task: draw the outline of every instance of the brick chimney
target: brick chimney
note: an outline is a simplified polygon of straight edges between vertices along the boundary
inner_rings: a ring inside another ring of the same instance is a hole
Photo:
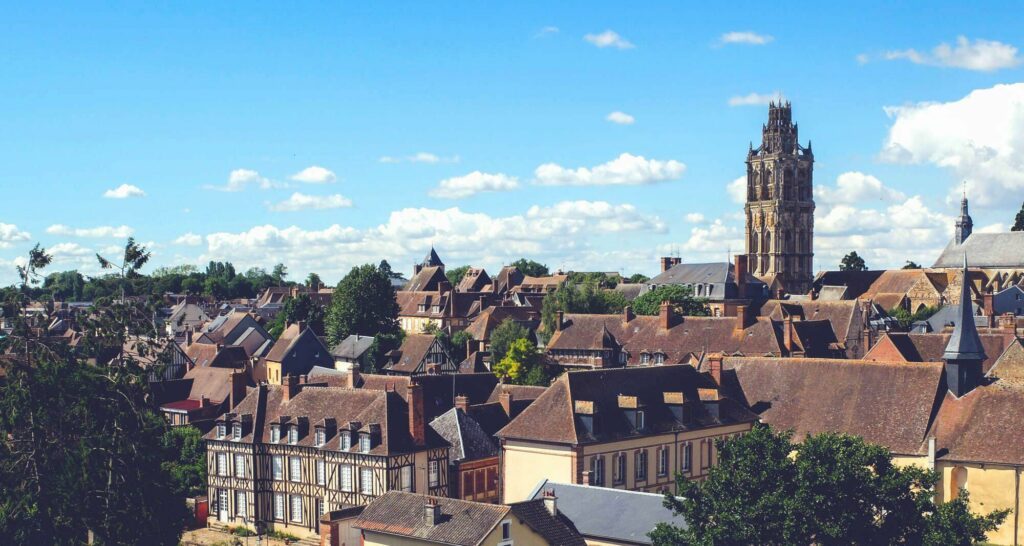
[[[721,385],[722,383],[722,369],[723,355],[720,353],[712,353],[708,355],[709,371],[716,384]]]
[[[464,395],[459,395],[455,397],[455,408],[460,409],[464,412],[468,410],[468,398]]]
[[[746,299],[746,280],[748,263],[746,254],[737,254],[734,258],[734,275],[737,288],[737,299]]]
[[[425,445],[425,425],[423,386],[417,383],[411,383],[407,391],[409,431],[415,445],[420,446]]]
[[[505,414],[511,417],[511,405],[513,400],[513,396],[510,392],[506,390],[502,390],[499,394],[499,402]]]
[[[668,301],[663,301],[660,306],[659,319],[660,327],[665,330],[670,329],[675,323],[675,313]]]
[[[678,265],[682,262],[680,257],[660,257],[660,264],[661,272],[664,272],[676,265]]]
[[[746,305],[738,305],[736,308],[736,318],[734,330],[738,332],[741,332],[751,325],[753,321],[750,320],[750,313],[749,313]]]
[[[564,311],[558,311],[556,315],[556,324],[555,331],[561,331],[563,326],[564,320]]]
[[[633,311],[631,306],[627,305],[624,308],[624,321],[627,323],[631,321],[636,317]]]
[[[783,342],[784,348],[788,353],[792,353],[793,349],[793,320],[791,316],[787,315],[784,319],[783,324]]]
[[[994,293],[990,290],[983,294],[984,315],[987,317],[988,325],[991,329],[996,326],[996,317],[994,309]]]
[[[192,345],[193,341],[193,326],[188,326],[185,330],[185,347]]]
[[[237,371],[231,374],[230,408],[233,409],[243,400],[246,395],[246,377],[244,371]]]
[[[346,387],[352,389],[358,388],[360,381],[360,372],[359,368],[358,363],[354,363],[350,369],[348,375],[346,379]]]
[[[296,396],[300,392],[301,388],[298,376],[290,374],[287,374],[284,379],[285,386],[283,390],[283,400],[287,402]]]
[[[475,352],[474,349],[475,340],[471,338],[466,340],[465,352],[467,357],[471,356]]]
[[[424,507],[424,521],[427,525],[432,527],[440,523],[441,515],[441,509],[436,499],[432,498],[427,498]]]
[[[551,516],[557,517],[558,513],[557,506],[557,498],[555,494],[553,489],[546,489],[543,493],[543,501],[545,508]]]

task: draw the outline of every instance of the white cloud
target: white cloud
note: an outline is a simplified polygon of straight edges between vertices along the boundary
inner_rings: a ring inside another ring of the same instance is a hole
[[[642,185],[681,179],[686,169],[685,164],[675,160],[663,160],[649,159],[623,152],[618,158],[592,168],[583,167],[569,169],[554,163],[541,164],[535,171],[535,183],[541,185],[595,186],[610,185]]]
[[[68,236],[87,238],[126,238],[132,236],[134,230],[130,227],[125,225],[117,226],[100,226],[89,228],[74,228],[61,224],[56,224],[49,226],[46,230],[46,234]]]
[[[887,187],[876,177],[855,171],[839,174],[834,188],[822,185],[814,187],[815,198],[821,202],[831,204],[854,204],[872,201],[892,202],[906,200],[906,195],[894,189]]]
[[[586,34],[583,39],[599,48],[613,47],[619,49],[630,49],[636,46],[610,29],[598,34]]]
[[[734,44],[757,45],[764,45],[774,41],[774,36],[747,31],[734,31],[725,33],[720,38],[720,44]]]
[[[460,159],[459,155],[447,156],[440,156],[436,154],[428,152],[419,152],[408,156],[381,156],[378,161],[382,163],[388,163],[392,164],[405,162],[414,163],[425,163],[429,164],[446,163],[458,163]]]
[[[742,176],[735,179],[727,185],[727,192],[733,203],[742,204],[746,203],[747,193],[747,180],[746,176]]]
[[[750,93],[746,95],[738,95],[729,98],[728,102],[729,106],[741,106],[768,105],[771,101],[779,102],[783,99],[781,92],[777,91],[769,94]]]
[[[103,197],[111,199],[124,199],[136,197],[143,197],[147,194],[141,189],[135,185],[127,184],[122,184],[116,188],[107,190],[104,192]]]
[[[0,222],[0,248],[10,248],[14,243],[28,241],[31,237],[29,233],[21,230],[15,225]]]
[[[178,245],[191,246],[197,246],[201,244],[203,240],[202,236],[191,232],[188,232],[176,238],[172,243]]]
[[[620,111],[615,111],[610,113],[606,116],[606,120],[616,124],[625,125],[629,125],[634,124],[635,120],[634,116],[625,113]]]
[[[886,60],[907,60],[916,64],[957,68],[979,71],[992,71],[1017,66],[1023,61],[1018,55],[1018,49],[1012,45],[994,41],[979,39],[972,41],[964,36],[959,36],[954,47],[947,43],[943,43],[933,48],[931,52],[920,52],[914,49],[888,51],[881,56]]]
[[[236,192],[241,191],[251,186],[267,189],[281,186],[262,176],[257,171],[242,168],[233,170],[229,175],[227,184],[223,186],[205,185],[204,189],[229,192]]]
[[[323,184],[335,182],[337,178],[334,172],[322,167],[314,165],[306,168],[290,177],[293,180],[306,183],[317,184]]]
[[[347,208],[352,206],[351,200],[339,194],[323,196],[314,196],[295,192],[287,199],[278,203],[268,206],[271,210],[281,212],[293,212],[307,210],[325,210],[343,208]]]
[[[689,213],[685,215],[686,222],[697,224],[704,223],[706,219],[704,215],[700,213]]]
[[[91,259],[94,254],[94,251],[77,243],[69,242],[63,242],[52,245],[46,249],[47,253],[51,255],[55,261],[76,257],[87,257]]]
[[[949,170],[958,182],[950,189],[949,200],[958,200],[961,187],[958,181],[966,180],[973,205],[1001,205],[1009,195],[1019,196],[1024,189],[1024,82],[975,90],[961,99],[945,103],[925,102],[907,106],[886,107],[885,111],[893,121],[880,156],[884,161],[915,164],[929,164]]]
[[[483,192],[510,191],[520,188],[518,178],[499,173],[492,174],[475,171],[466,175],[442,180],[437,188],[430,190],[429,194],[434,197],[448,199],[456,199],[468,197]]]

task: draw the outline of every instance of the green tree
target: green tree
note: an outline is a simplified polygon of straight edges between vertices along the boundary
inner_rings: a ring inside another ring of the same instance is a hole
[[[906,270],[913,269],[921,269],[920,265],[913,261],[908,260],[902,268],[902,269]]]
[[[458,285],[469,270],[471,266],[467,265],[450,268],[446,268],[445,274],[452,287],[454,287]]]
[[[535,261],[524,258],[521,258],[509,264],[513,267],[517,268],[523,275],[535,277],[540,277],[547,276],[549,273],[548,267]]]
[[[340,281],[335,290],[325,320],[325,330],[331,347],[352,334],[375,336],[382,335],[395,337],[400,329],[397,321],[398,307],[395,297],[395,290],[391,284],[390,271],[370,264],[355,267]]]
[[[283,263],[279,263],[274,266],[271,275],[276,285],[283,285],[288,275],[288,268]]]
[[[323,335],[325,312],[324,308],[316,303],[308,294],[302,293],[294,297],[287,297],[281,310],[270,324],[268,331],[275,338],[280,337],[287,325],[303,321],[318,335]]]
[[[464,330],[455,331],[451,336],[450,343],[451,348],[450,355],[459,362],[464,360],[468,357],[466,345],[468,341],[472,338],[471,334]]]
[[[503,358],[499,361],[493,361],[493,371],[502,381],[517,384],[547,385],[547,378],[542,354],[538,350],[535,344],[524,338],[520,338],[512,342]]]
[[[627,280],[628,283],[633,284],[644,283],[650,280],[650,277],[640,273],[637,273],[630,276]]]
[[[839,266],[840,271],[867,271],[868,269],[863,258],[858,255],[856,251],[852,251],[843,257]]]
[[[1011,227],[1011,231],[1024,231],[1024,205],[1023,203],[1021,209],[1016,215],[1015,220],[1013,226]]]
[[[913,313],[901,307],[893,308],[888,311],[888,315],[892,318],[896,320],[901,329],[907,329],[915,322],[926,320],[940,310],[942,306],[926,306]]]
[[[206,457],[201,432],[193,426],[168,427],[162,438],[162,446],[164,450],[164,459],[160,466],[170,477],[175,495],[186,497],[204,494],[206,490]]]
[[[562,286],[545,296],[542,305],[541,313],[542,323],[538,333],[541,341],[546,343],[555,330],[555,323],[557,312],[595,314],[620,313],[626,305],[625,297],[619,292],[601,289],[594,282],[589,282],[582,285],[568,284]]]
[[[691,288],[681,285],[662,285],[646,292],[635,298],[631,305],[636,314],[653,316],[660,314],[661,304],[666,301],[674,308],[676,313],[686,316],[711,316],[706,299],[694,297]]]
[[[63,301],[81,301],[85,286],[85,278],[75,270],[48,274],[43,283],[43,289],[50,292],[54,300]]]
[[[309,288],[315,290],[320,288],[323,284],[322,280],[318,274],[314,272],[310,272],[306,278],[305,285]]]
[[[1003,521],[1009,511],[997,511],[981,517],[971,514],[966,502],[936,506],[932,499],[938,474],[916,466],[898,467],[887,449],[848,435],[829,433],[808,436],[802,443],[792,445],[792,432],[774,432],[766,425],[756,425],[751,432],[738,438],[718,443],[718,463],[703,482],[691,481],[677,474],[678,496],[666,494],[665,506],[684,518],[689,526],[685,529],[662,523],[649,535],[656,545],[770,544],[817,544],[825,546],[845,544],[975,544]]]
[[[529,339],[529,330],[515,320],[510,319],[506,319],[493,330],[490,337],[490,350],[492,362],[499,362],[504,358],[512,343],[520,339]]]

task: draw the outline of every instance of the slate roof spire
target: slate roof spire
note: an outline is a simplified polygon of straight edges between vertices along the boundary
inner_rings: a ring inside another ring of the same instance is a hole
[[[444,264],[439,257],[432,245],[429,252],[426,256],[422,264],[424,267],[439,266],[444,266]]]
[[[968,392],[981,383],[981,363],[986,357],[975,322],[968,276],[967,257],[965,252],[963,259],[963,271],[960,302],[960,313],[953,332],[945,349],[943,357],[946,363],[947,387],[958,397]]]
[[[973,229],[973,221],[969,214],[968,207],[968,200],[966,194],[966,181],[965,188],[962,196],[960,216],[957,219],[955,225],[955,244],[962,245],[972,233]]]

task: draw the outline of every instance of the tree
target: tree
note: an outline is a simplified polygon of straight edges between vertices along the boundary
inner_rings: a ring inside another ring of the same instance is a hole
[[[906,270],[915,269],[921,269],[921,266],[915,262],[911,261],[908,260],[902,268],[902,269]]]
[[[516,321],[511,319],[506,319],[493,330],[490,337],[490,349],[492,362],[498,362],[503,359],[512,343],[520,339],[529,339],[529,330]]]
[[[1011,231],[1024,231],[1024,204],[1022,204],[1021,210],[1017,214],[1013,226],[1011,227]]]
[[[49,291],[52,296],[55,300],[68,301],[74,301],[81,300],[85,286],[85,281],[83,276],[75,270],[48,274],[43,283],[43,289]]]
[[[925,306],[912,313],[902,307],[897,307],[889,310],[887,315],[896,320],[900,328],[904,330],[908,329],[913,323],[926,320],[940,310],[942,306]]]
[[[308,294],[303,293],[293,297],[288,297],[285,301],[283,307],[271,323],[268,332],[275,338],[280,337],[287,325],[303,321],[318,335],[322,335],[324,331],[324,308],[317,304]]]
[[[123,300],[126,294],[125,285],[125,279],[132,277],[148,262],[151,254],[145,247],[137,243],[133,237],[129,237],[125,246],[123,254],[120,263],[107,259],[97,253],[96,257],[102,269],[108,269],[113,271],[119,276],[120,284],[121,299]]]
[[[314,272],[310,272],[306,278],[305,285],[309,288],[315,290],[319,289],[323,284],[323,283],[319,275]]]
[[[450,350],[451,356],[459,362],[465,360],[469,355],[467,352],[467,342],[472,339],[472,335],[464,330],[460,330],[453,333],[450,338],[451,352]]]
[[[538,262],[524,258],[520,258],[509,265],[514,267],[520,271],[523,275],[535,277],[540,277],[547,276],[549,273],[547,266]]]
[[[288,268],[283,263],[279,263],[274,266],[271,275],[276,285],[283,285],[288,275]]]
[[[446,269],[445,274],[452,287],[454,287],[458,285],[469,270],[471,266],[467,265],[463,265],[455,268]]]
[[[546,342],[555,330],[554,324],[558,311],[569,313],[599,314],[618,313],[622,311],[626,304],[625,298],[620,292],[600,289],[594,282],[589,282],[582,285],[566,284],[545,296],[543,300],[541,312],[542,324],[538,332],[541,341]]]
[[[889,450],[849,435],[829,433],[808,436],[802,443],[792,445],[792,432],[775,432],[765,425],[755,425],[750,433],[718,444],[718,463],[703,482],[691,481],[677,474],[678,497],[667,493],[664,505],[687,521],[687,530],[661,523],[650,535],[655,545],[767,544],[819,544],[825,546],[844,544],[974,544],[984,538],[984,533],[998,527],[1009,511],[997,511],[982,517],[971,514],[966,502],[936,506],[932,498],[939,474],[916,466],[897,467]]]
[[[856,251],[852,251],[843,257],[839,266],[840,271],[867,271],[868,269],[863,258],[858,255]]]
[[[674,309],[676,313],[686,316],[710,316],[710,311],[705,298],[694,298],[691,288],[681,285],[662,285],[646,292],[634,299],[631,305],[635,314],[652,316],[660,314],[661,304],[667,301]]]
[[[201,432],[193,426],[169,427],[162,437],[162,446],[165,452],[161,467],[169,476],[172,482],[174,494],[184,497],[200,495],[206,491],[206,459]]]
[[[38,271],[43,269],[51,263],[52,257],[37,243],[33,249],[29,251],[29,256],[24,265],[20,265],[16,266],[22,289],[24,290],[39,282],[40,275]]]
[[[332,297],[332,301],[325,319],[325,330],[331,347],[352,334],[375,336],[382,335],[395,337],[400,329],[397,320],[399,308],[395,298],[395,290],[391,284],[390,271],[368,264],[353,268],[338,284]]]
[[[635,284],[644,283],[651,279],[649,277],[640,273],[636,273],[627,278],[627,282],[631,284]]]
[[[519,384],[547,385],[547,378],[544,369],[543,357],[535,345],[525,338],[521,338],[512,342],[503,358],[499,361],[492,360],[494,373],[503,381]]]

